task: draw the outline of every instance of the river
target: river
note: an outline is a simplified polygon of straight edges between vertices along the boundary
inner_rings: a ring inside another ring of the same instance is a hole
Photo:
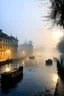
[[[29,60],[28,58],[24,60],[19,61],[21,62],[16,62],[12,64],[7,64],[3,66],[0,67],[0,74],[6,71],[13,70],[11,69],[17,68],[21,65],[23,65],[24,69],[23,68],[23,73],[22,77],[15,85],[11,86],[8,87],[10,88],[6,88],[5,86],[4,90],[1,86],[2,86],[0,83],[0,96],[36,96],[36,94],[38,94],[42,92],[42,93],[47,89],[49,89],[52,94],[54,94],[56,88],[58,76],[57,73],[56,63],[54,61],[52,65],[48,66],[46,66],[45,59],[42,57],[38,57],[33,60]],[[1,75],[0,77],[1,79]]]

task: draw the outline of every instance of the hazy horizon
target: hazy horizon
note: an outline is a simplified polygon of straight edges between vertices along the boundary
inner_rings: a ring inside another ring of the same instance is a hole
[[[36,47],[45,47],[43,48],[48,49],[55,48],[58,42],[59,42],[58,38],[55,38],[55,32],[57,31],[61,31],[60,28],[56,28],[52,29],[54,28],[51,29],[50,22],[46,19],[48,18],[42,18],[42,16],[46,17],[44,16],[48,15],[50,9],[49,8],[50,5],[49,0],[44,1],[34,0],[7,0],[3,1],[5,0],[0,0],[0,5],[1,3],[0,10],[0,15],[1,13],[0,20],[0,29],[2,29],[4,33],[8,34],[9,35],[13,34],[12,35],[12,36],[17,37],[19,41],[19,44],[21,44],[25,42],[26,39],[28,43],[29,40],[32,40],[33,41],[33,45]]]

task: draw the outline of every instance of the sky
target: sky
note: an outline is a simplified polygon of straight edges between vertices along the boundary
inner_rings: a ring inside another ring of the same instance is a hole
[[[53,46],[55,47],[58,41],[58,40],[55,39],[55,36],[52,35],[56,34],[54,32],[59,30],[57,28],[52,30],[49,25],[50,25],[50,22],[45,18],[43,19],[42,17],[47,15],[49,11],[49,4],[50,6],[49,0],[43,0],[43,3],[42,0],[38,1],[40,0],[0,0],[0,29],[2,29],[5,34],[6,32],[6,34],[14,36],[18,38],[19,42],[19,44],[21,44],[25,42],[25,41],[29,42],[27,41],[32,40],[34,45],[34,46],[38,46],[48,48],[53,48]]]

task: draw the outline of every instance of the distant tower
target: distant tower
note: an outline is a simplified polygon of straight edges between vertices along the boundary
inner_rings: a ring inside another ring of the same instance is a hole
[[[24,44],[27,44],[27,40],[26,38]]]
[[[32,45],[32,41],[30,39],[29,44]]]

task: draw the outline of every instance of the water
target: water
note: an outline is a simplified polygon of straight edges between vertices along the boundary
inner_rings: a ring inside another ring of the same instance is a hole
[[[19,62],[11,64],[8,64],[0,67],[0,74],[6,71],[13,70],[11,69],[17,68],[21,65],[25,66],[24,67],[23,74],[22,78],[21,78],[16,82],[17,83],[10,86],[8,87],[10,88],[2,88],[2,86],[0,83],[0,96],[34,96],[39,92],[44,92],[46,88],[47,89],[50,89],[51,93],[54,94],[57,82],[58,77],[57,72],[56,64],[57,63],[53,62],[53,65],[49,66],[46,66],[45,61],[46,60],[42,58],[44,57],[38,57],[34,60],[33,60],[25,59],[27,60],[22,60]]]

